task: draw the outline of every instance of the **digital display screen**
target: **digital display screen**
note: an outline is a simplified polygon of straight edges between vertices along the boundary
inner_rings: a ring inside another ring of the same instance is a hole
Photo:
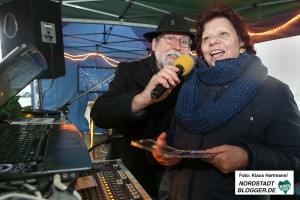
[[[115,71],[116,68],[112,67],[95,67],[83,66],[79,66],[78,69],[78,92],[85,92],[89,90],[92,90],[89,92],[95,92],[99,93],[100,92],[104,92],[108,90],[110,81],[113,80],[114,75]]]

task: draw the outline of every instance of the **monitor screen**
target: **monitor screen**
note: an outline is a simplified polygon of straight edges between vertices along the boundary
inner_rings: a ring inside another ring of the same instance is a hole
[[[22,90],[27,85],[31,82],[42,72],[47,69],[47,64],[41,53],[32,45],[27,43],[22,44],[13,49],[10,53],[6,55],[0,63],[0,107],[6,103],[14,96]]]
[[[89,92],[96,92],[98,93],[103,92],[108,90],[110,81],[113,79],[115,71],[115,67],[95,67],[83,66],[79,66],[78,69],[78,92],[85,92],[89,90],[92,90]]]

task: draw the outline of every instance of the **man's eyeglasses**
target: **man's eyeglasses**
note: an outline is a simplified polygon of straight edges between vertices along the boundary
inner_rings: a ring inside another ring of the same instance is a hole
[[[166,43],[173,45],[178,41],[176,40],[178,40],[181,47],[187,48],[191,46],[192,42],[189,38],[185,38],[177,39],[176,37],[172,36],[163,36],[158,38],[162,38],[164,39]]]

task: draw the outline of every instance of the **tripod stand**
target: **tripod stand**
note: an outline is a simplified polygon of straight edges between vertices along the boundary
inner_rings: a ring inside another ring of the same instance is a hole
[[[69,101],[62,106],[57,109],[61,111],[62,111],[63,114],[66,115],[69,113],[68,105],[69,107],[73,102],[77,100],[83,96],[87,94],[96,88],[103,84],[110,79],[116,75],[114,74],[110,76],[104,80],[100,82],[90,89],[86,91],[80,95]]]

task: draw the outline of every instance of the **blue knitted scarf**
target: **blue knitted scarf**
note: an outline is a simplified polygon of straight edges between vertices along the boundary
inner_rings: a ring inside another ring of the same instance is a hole
[[[215,67],[209,67],[205,61],[202,58],[197,60],[195,69],[193,74],[187,82],[183,84],[177,102],[175,113],[177,118],[183,125],[187,129],[193,133],[198,134],[208,133],[225,124],[243,109],[247,104],[251,100],[262,85],[266,78],[268,72],[266,68],[258,57],[247,52],[237,58],[233,58],[217,61]],[[200,81],[201,82],[208,86],[221,86],[232,81],[233,81],[232,85],[222,97],[208,105],[204,106],[199,105],[200,94],[198,89]]]

